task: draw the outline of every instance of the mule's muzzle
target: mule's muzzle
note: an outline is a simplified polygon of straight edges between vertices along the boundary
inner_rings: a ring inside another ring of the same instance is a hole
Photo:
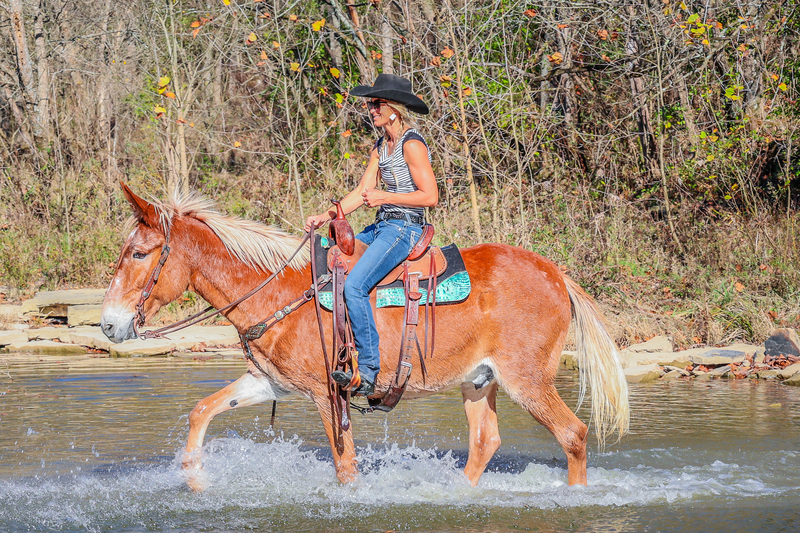
[[[100,326],[102,331],[111,342],[118,343],[131,339],[136,338],[136,334],[133,327],[135,314],[130,312],[114,312],[114,310],[104,311],[101,320]]]

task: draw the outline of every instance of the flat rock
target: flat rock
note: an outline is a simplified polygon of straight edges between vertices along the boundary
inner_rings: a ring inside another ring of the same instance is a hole
[[[648,365],[643,365],[624,369],[625,376],[628,383],[647,383],[652,382],[660,378],[662,374],[662,371],[660,366],[656,364],[652,364]]]
[[[728,365],[724,365],[713,369],[709,371],[709,375],[716,377],[724,377],[729,373],[731,368],[729,364]]]
[[[208,346],[221,346],[240,345],[240,339],[237,331],[234,326],[207,326],[195,325],[168,335],[169,339],[173,341],[180,342],[186,341],[192,343],[191,346],[204,343]]]
[[[795,363],[784,368],[778,371],[778,376],[781,378],[789,378],[800,372],[800,363]]]
[[[646,342],[632,345],[621,351],[624,353],[637,353],[672,352],[673,350],[672,340],[670,338],[662,336],[656,336]]]
[[[622,358],[622,364],[623,368],[629,368],[656,363],[663,366],[672,366],[683,367],[690,363],[688,356],[691,351],[673,352],[642,352],[638,353],[634,352],[621,352]]]
[[[23,331],[17,331],[12,330],[8,331],[0,331],[0,346],[4,346],[16,343],[27,342],[28,338],[27,334]]]
[[[39,291],[32,299],[25,301],[22,306],[25,313],[33,313],[55,317],[67,317],[68,309],[70,306],[81,305],[101,305],[105,293],[105,289],[81,289],[77,290]]]
[[[98,304],[88,304],[84,305],[73,305],[68,307],[67,312],[67,323],[72,327],[86,325],[99,325],[101,320],[102,310],[102,305]]]
[[[102,332],[99,327],[80,327],[71,329],[62,332],[58,338],[63,342],[78,345],[86,346],[107,351],[110,351],[113,344]]]
[[[736,350],[724,348],[705,349],[702,353],[690,354],[689,359],[693,364],[712,365],[722,365],[734,363],[739,363],[745,360],[747,353],[742,350]]]
[[[778,377],[778,371],[776,370],[764,370],[756,372],[756,373],[759,379],[767,379],[765,380],[773,379],[777,379]]]
[[[769,337],[764,344],[766,355],[772,356],[787,355],[800,356],[800,341],[795,330],[791,328],[780,328],[772,331]]]
[[[131,357],[161,355],[177,351],[188,351],[202,342],[209,346],[224,346],[239,345],[240,341],[237,330],[234,326],[192,326],[173,334],[168,335],[169,339],[148,339],[144,340],[134,339],[117,344],[113,344],[107,349],[112,357]]]
[[[4,317],[8,320],[22,320],[24,317],[23,305],[11,305],[5,304],[0,306],[0,317]]]
[[[663,381],[673,381],[683,376],[681,372],[673,370],[668,372],[661,377],[662,382]]]
[[[187,350],[191,348],[191,343],[178,343],[174,341],[163,339],[148,339],[144,340],[136,339],[132,339],[118,344],[112,344],[109,348],[109,354],[113,357],[143,357],[168,354],[176,350]]]
[[[755,345],[744,343],[736,343],[731,345],[724,348],[724,349],[736,351],[742,351],[747,355],[756,357],[760,355],[763,361],[763,357],[765,350],[764,346]]]
[[[796,386],[800,386],[800,373],[798,373],[787,379],[782,382],[785,385]]]
[[[677,372],[684,376],[689,376],[690,372],[681,368],[673,366],[667,365],[660,365],[663,366],[665,371],[670,372]]]
[[[60,336],[68,331],[67,328],[49,327],[42,328],[33,328],[26,331],[27,337],[29,341],[44,340],[51,340],[60,339]]]
[[[11,344],[7,346],[8,351],[13,352],[17,352],[52,355],[74,355],[88,353],[84,347],[71,344],[62,343],[49,340],[42,340],[40,341],[29,341]]]

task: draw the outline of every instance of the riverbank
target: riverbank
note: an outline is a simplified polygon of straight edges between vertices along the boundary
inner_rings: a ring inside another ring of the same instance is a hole
[[[238,333],[232,325],[195,325],[170,335],[168,339],[129,340],[118,344],[110,342],[99,328],[101,306],[104,290],[82,290],[50,291],[37,293],[36,297],[16,306],[5,305],[0,308],[0,352],[16,358],[28,354],[38,357],[102,358],[137,357],[170,357],[206,360],[243,359]],[[646,383],[659,380],[759,379],[780,381],[785,384],[800,386],[800,342],[795,331],[787,328],[774,330],[763,345],[739,343],[723,346],[702,346],[684,350],[675,350],[672,339],[665,336],[656,336],[645,342],[631,345],[621,350],[622,366],[629,383]],[[560,364],[564,369],[577,370],[579,365],[574,351],[563,351]]]

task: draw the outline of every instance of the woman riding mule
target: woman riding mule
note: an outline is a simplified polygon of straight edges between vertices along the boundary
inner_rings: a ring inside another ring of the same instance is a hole
[[[244,376],[196,404],[189,416],[189,431],[183,461],[188,484],[194,491],[204,488],[201,454],[205,432],[212,419],[221,412],[280,398],[295,392],[314,401],[329,439],[337,476],[342,483],[354,480],[358,472],[352,429],[338,427],[329,397],[328,379],[314,306],[301,304],[304,299],[313,297],[310,262],[306,242],[269,226],[220,215],[209,202],[192,197],[174,197],[163,203],[149,203],[123,185],[123,190],[134,211],[133,228],[124,244],[103,305],[101,328],[111,341],[119,342],[136,337],[137,308],[141,308],[144,321],[154,316],[160,308],[190,289],[220,310],[271,278],[267,286],[223,312],[241,334],[274,314],[273,326],[250,344],[253,357]],[[500,444],[494,400],[499,386],[555,436],[567,457],[569,484],[586,484],[586,450],[587,426],[564,404],[553,383],[571,319],[575,317],[575,335],[581,390],[591,389],[591,420],[600,441],[613,432],[625,433],[629,419],[627,387],[616,345],[603,327],[602,319],[592,299],[554,264],[533,252],[501,244],[481,244],[461,251],[473,292],[465,302],[437,308],[437,354],[426,362],[425,380],[418,372],[411,375],[404,397],[412,399],[460,385],[469,429],[469,455],[464,472],[474,486]],[[383,308],[376,323],[386,364],[399,353],[403,308]],[[379,375],[377,389],[385,390],[391,377]],[[325,336],[332,338],[331,321],[324,321]],[[292,313],[278,314],[292,304]]]
[[[368,98],[367,107],[376,128],[383,128],[384,134],[371,150],[369,163],[357,187],[345,196],[340,205],[346,215],[362,206],[379,207],[375,221],[355,237],[369,246],[352,269],[345,283],[344,294],[358,356],[360,384],[352,393],[368,396],[374,392],[374,385],[380,369],[379,336],[369,298],[370,291],[385,276],[408,257],[409,252],[421,235],[424,222],[424,208],[438,204],[438,191],[427,146],[421,135],[410,126],[408,110],[427,115],[428,108],[421,99],[411,92],[411,82],[394,74],[379,74],[373,86],[356,86],[350,95]],[[311,231],[336,216],[336,210],[308,217],[305,226],[306,232]],[[349,372],[333,371],[332,378],[342,386],[349,386],[353,377]],[[388,190],[377,189],[379,173]]]

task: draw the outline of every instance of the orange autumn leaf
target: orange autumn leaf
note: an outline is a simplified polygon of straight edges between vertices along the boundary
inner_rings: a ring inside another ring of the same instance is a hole
[[[352,133],[350,129],[349,129],[347,130],[346,130],[340,134],[343,137],[349,137]]]
[[[195,38],[198,34],[200,30],[200,28],[198,27],[192,31],[192,37]]]
[[[556,26],[560,29],[568,28],[570,26],[567,24],[559,24]]]
[[[163,95],[165,96],[172,99],[175,99],[176,97],[175,93],[170,91],[171,92],[167,92]]]
[[[448,47],[446,47],[441,53],[442,56],[446,58],[449,58],[453,56],[454,55],[454,51]]]
[[[462,91],[463,96],[470,96],[472,93],[472,89],[468,87],[465,87]]]
[[[296,15],[292,14],[290,15],[289,16],[289,20],[294,22],[298,20],[298,17]]]
[[[441,65],[441,59],[439,56],[435,56],[430,61],[432,65],[437,66],[437,67]]]
[[[196,20],[191,23],[190,27],[195,28],[201,27],[200,26],[201,24],[199,20]]]
[[[552,63],[556,65],[562,64],[563,60],[563,55],[558,52],[553,53],[555,54],[549,55],[548,54],[547,59]]]
[[[523,14],[528,17],[531,18],[535,17],[537,14],[537,12],[535,10],[531,9],[527,9]]]
[[[239,141],[235,141],[233,146],[236,148],[240,147],[242,143]]]
[[[260,54],[260,59],[264,60],[268,59],[268,57],[265,51],[263,49]]]
[[[742,292],[744,289],[745,288],[743,284],[739,282],[736,282],[734,286],[735,290],[738,292]]]
[[[607,30],[603,29],[599,30],[598,31],[597,33],[598,37],[602,40],[607,40],[609,36],[609,32]]]

